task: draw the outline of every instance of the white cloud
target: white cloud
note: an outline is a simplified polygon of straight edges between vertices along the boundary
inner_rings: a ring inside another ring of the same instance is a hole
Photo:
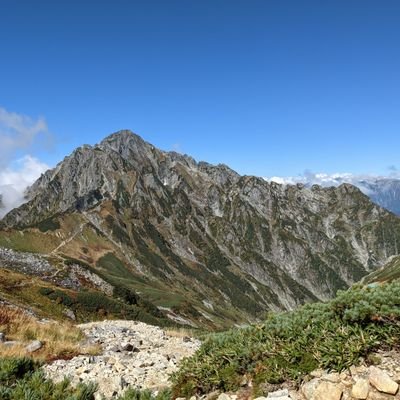
[[[0,219],[13,208],[18,206],[25,201],[24,196],[25,189],[35,181],[49,167],[37,159],[29,155],[22,156],[20,155],[28,153],[37,147],[45,147],[50,144],[51,138],[45,119],[41,117],[34,119],[28,116],[8,111],[0,106],[0,194],[1,198]]]
[[[396,179],[400,178],[400,173],[390,167],[391,172],[388,176],[352,174],[347,172],[343,173],[335,173],[331,174],[323,173],[317,173],[307,170],[302,174],[296,176],[280,177],[276,176],[263,178],[268,181],[272,181],[281,184],[294,184],[301,183],[309,186],[315,184],[325,187],[332,186],[337,186],[343,183],[349,183],[361,187],[359,188],[365,192],[368,190],[360,184],[364,181],[370,181],[388,178],[392,179]]]
[[[276,176],[263,178],[269,181],[271,181],[282,184],[294,184],[301,183],[307,185],[318,184],[322,186],[328,186],[332,185],[334,186],[352,178],[352,174],[348,173],[337,173],[333,174],[319,173],[314,173],[310,171],[305,171],[303,174],[295,176],[280,177]]]
[[[27,155],[13,163],[11,167],[6,168],[0,172],[0,192],[2,199],[3,208],[0,208],[0,219],[9,211],[25,202],[24,193],[26,188],[30,185],[43,173],[50,167],[31,156]]]

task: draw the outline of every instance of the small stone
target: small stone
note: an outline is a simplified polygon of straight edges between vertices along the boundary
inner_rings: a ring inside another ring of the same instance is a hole
[[[353,378],[356,374],[357,376],[357,366],[356,368],[353,364],[352,366],[349,367],[351,368],[349,368],[351,376],[353,376]]]
[[[38,340],[35,340],[30,343],[30,344],[25,347],[25,350],[30,353],[32,353],[42,348],[43,346],[42,342]]]
[[[333,383],[337,383],[340,382],[340,377],[338,373],[330,373],[322,377],[323,380]]]
[[[342,390],[339,386],[330,382],[325,381],[321,381],[317,387],[316,388],[312,400],[340,400],[342,396],[343,391]]]
[[[314,378],[318,378],[322,377],[322,376],[324,372],[322,369],[318,369],[313,371],[309,374]]]
[[[306,383],[301,387],[301,391],[306,400],[310,400],[312,399],[316,388],[319,383],[319,379],[315,378],[310,381]]]
[[[67,309],[64,311],[64,315],[72,320],[74,320],[75,322],[76,318],[75,314],[71,309]]]
[[[240,386],[243,387],[248,385],[249,380],[247,376],[243,376],[240,382]]]
[[[5,339],[5,334],[2,332],[0,332],[0,342],[3,343],[5,342],[6,338]]]
[[[80,367],[76,369],[76,373],[79,375],[84,374],[89,372],[89,371],[85,366],[81,366],[83,367]]]
[[[229,395],[228,395],[224,393],[223,393],[219,395],[217,400],[231,400]]]
[[[370,372],[369,381],[375,388],[381,392],[391,394],[395,394],[398,390],[399,385],[389,377],[389,375],[385,372],[376,367],[370,367]]]
[[[290,399],[288,398],[289,394],[287,389],[283,389],[278,391],[270,392],[268,394],[267,399],[284,400]]]
[[[121,352],[122,351],[126,351],[130,352],[133,351],[134,347],[131,343],[122,343],[120,347]]]
[[[17,341],[6,341],[2,343],[4,345],[2,346],[8,347],[12,347],[21,343]]]
[[[360,379],[355,382],[355,383],[352,388],[351,396],[352,395],[355,399],[367,399],[369,391],[369,384],[367,380],[365,379]]]

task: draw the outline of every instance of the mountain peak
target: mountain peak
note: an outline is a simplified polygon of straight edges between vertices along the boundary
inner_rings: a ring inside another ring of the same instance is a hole
[[[131,142],[141,143],[145,143],[145,142],[140,136],[136,134],[133,131],[126,129],[122,130],[120,130],[115,132],[111,134],[101,141],[100,146],[101,146],[118,143],[119,144],[127,144]]]
[[[106,137],[98,146],[100,148],[108,152],[112,151],[117,153],[126,160],[131,161],[135,160],[140,163],[151,157],[151,153],[155,148],[152,144],[145,142],[140,136],[129,130],[120,130]]]

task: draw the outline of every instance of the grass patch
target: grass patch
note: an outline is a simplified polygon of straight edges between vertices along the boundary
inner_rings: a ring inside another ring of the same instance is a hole
[[[133,274],[128,270],[121,260],[116,257],[113,253],[109,253],[99,259],[96,265],[103,270],[107,275],[111,275],[120,279],[125,279],[129,280],[134,278]]]
[[[396,279],[400,279],[400,256],[397,256],[390,261],[383,267],[375,271],[363,278],[362,282],[365,283],[380,282],[391,281]]]
[[[42,322],[37,320],[19,309],[5,307],[0,308],[0,331],[6,334],[7,340],[14,341],[18,343],[10,347],[0,343],[0,357],[23,357],[27,355],[25,347],[30,342],[34,340],[39,340],[43,343],[43,347],[30,355],[36,360],[53,360],[59,358],[71,358],[76,355],[84,353],[92,353],[97,351],[93,348],[81,348],[80,343],[84,337],[81,330],[69,323],[65,322]]]
[[[37,253],[48,254],[61,243],[62,239],[52,234],[51,235],[43,233],[39,231],[31,230],[27,230],[21,231],[14,230],[10,231],[0,231],[0,247],[9,248],[18,251]]]
[[[306,374],[317,368],[329,369],[339,371],[356,363],[370,352],[384,346],[398,346],[400,338],[400,281],[373,288],[356,287],[348,291],[340,291],[335,299],[325,303],[308,304],[292,312],[271,314],[264,323],[213,335],[208,338],[194,356],[184,361],[180,370],[172,376],[174,396],[188,396],[208,393],[214,390],[226,391],[237,390],[244,375],[252,377],[256,391],[258,382],[280,383],[286,380],[298,381]]]

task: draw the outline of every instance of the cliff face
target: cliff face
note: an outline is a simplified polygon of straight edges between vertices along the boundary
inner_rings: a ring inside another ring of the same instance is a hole
[[[88,262],[98,268],[99,254],[113,253],[132,277],[131,284],[150,298],[161,296],[158,304],[168,307],[169,294],[180,300],[174,311],[211,319],[219,317],[237,321],[256,316],[270,309],[289,309],[305,301],[331,298],[338,289],[347,287],[384,263],[389,256],[397,254],[400,241],[400,219],[374,204],[354,186],[344,184],[336,188],[284,186],[251,176],[241,176],[225,165],[214,166],[174,152],[161,151],[129,131],[122,131],[108,137],[98,145],[78,148],[54,169],[46,172],[28,191],[30,201],[9,213],[1,222],[7,231],[14,229],[34,231],[45,226],[43,235],[62,238],[50,252],[54,254],[65,254]],[[104,268],[104,272],[118,276],[117,271]]]

